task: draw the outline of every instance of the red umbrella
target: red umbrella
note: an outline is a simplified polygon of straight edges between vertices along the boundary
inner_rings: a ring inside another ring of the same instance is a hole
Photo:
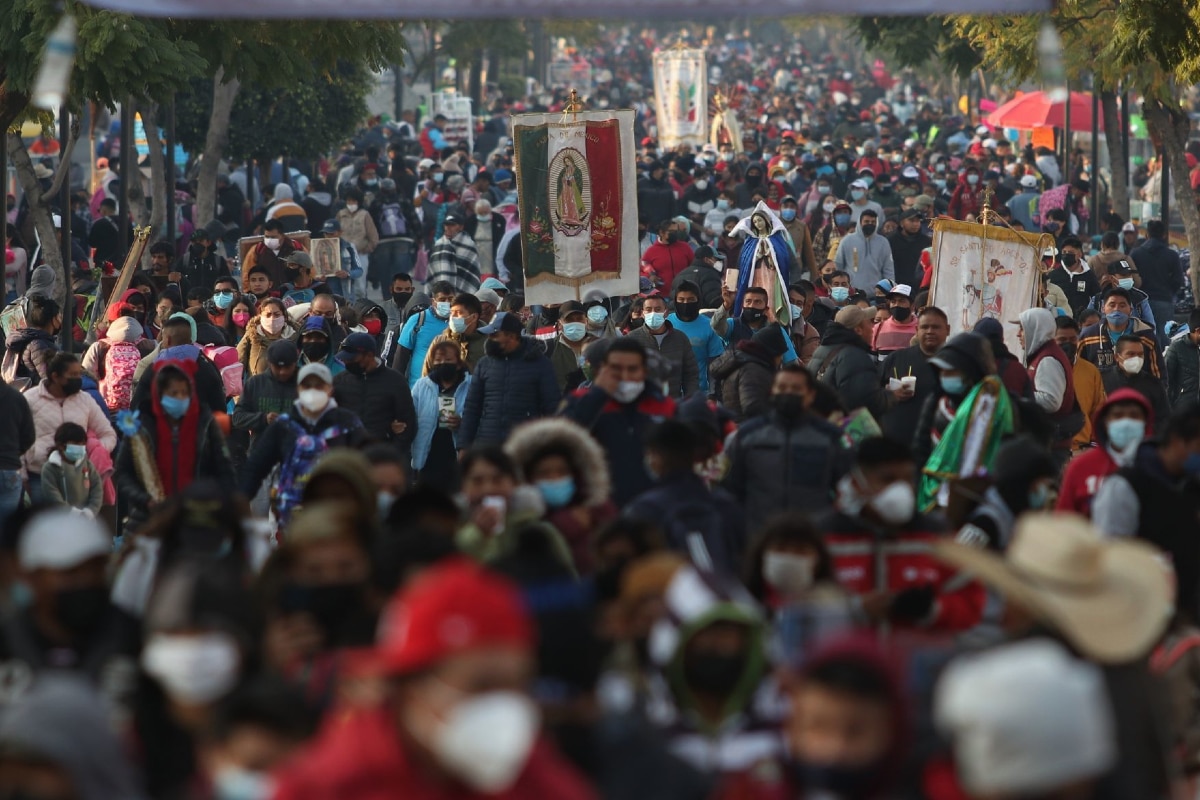
[[[987,121],[991,126],[1026,130],[1042,127],[1064,128],[1066,102],[1052,102],[1048,93],[1037,91],[1028,93],[1007,102],[988,115]],[[1073,130],[1086,131],[1092,128],[1092,97],[1088,92],[1070,92],[1070,121]],[[1101,117],[1098,130],[1103,131],[1103,121]]]

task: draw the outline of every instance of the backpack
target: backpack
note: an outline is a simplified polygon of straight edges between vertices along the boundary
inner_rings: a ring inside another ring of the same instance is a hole
[[[129,408],[134,384],[134,374],[142,356],[140,351],[135,343],[121,341],[110,343],[103,357],[104,373],[99,386],[101,394],[110,411],[125,410]]]
[[[382,205],[380,212],[380,221],[379,234],[381,238],[403,237],[408,235],[407,224],[402,207],[399,202],[393,202]]]
[[[297,422],[286,414],[277,420],[286,424],[295,437],[295,444],[292,451],[281,464],[279,476],[274,492],[274,502],[277,515],[281,523],[286,523],[292,509],[300,503],[304,488],[317,460],[329,449],[329,442],[343,435],[345,431],[339,426],[333,426],[318,434],[311,434]]]
[[[244,368],[236,348],[228,346],[207,346],[202,349],[203,355],[216,367],[221,376],[226,398],[239,397],[243,391],[243,382]]]

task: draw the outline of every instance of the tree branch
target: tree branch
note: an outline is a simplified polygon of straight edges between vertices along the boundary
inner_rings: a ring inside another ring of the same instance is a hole
[[[54,176],[51,186],[42,196],[42,202],[51,203],[58,195],[69,171],[69,166],[72,152],[79,137],[81,125],[79,115],[73,115],[69,128],[67,141],[61,146],[59,167]],[[64,209],[64,214],[69,210]]]

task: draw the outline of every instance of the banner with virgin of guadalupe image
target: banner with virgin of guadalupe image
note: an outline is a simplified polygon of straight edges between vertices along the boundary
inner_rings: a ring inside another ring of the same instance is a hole
[[[522,250],[527,304],[558,304],[567,300],[586,300],[592,296],[630,295],[638,292],[639,258],[637,231],[636,173],[632,110],[518,115],[512,119]]]
[[[1046,243],[1044,235],[1018,232],[1002,226],[937,219],[934,224],[934,240],[932,248],[933,272],[929,296],[931,304],[947,313],[952,334],[971,330],[983,318],[994,318],[1003,325],[1006,345],[1011,352],[1019,355],[1024,352],[1017,337],[1017,326],[1011,322],[1022,312],[1037,305],[1039,301],[1042,250]]]
[[[705,51],[696,49],[671,49],[658,52],[654,57],[654,78],[657,127],[660,147],[670,149],[683,143],[698,147],[709,141],[708,119],[707,74]]]

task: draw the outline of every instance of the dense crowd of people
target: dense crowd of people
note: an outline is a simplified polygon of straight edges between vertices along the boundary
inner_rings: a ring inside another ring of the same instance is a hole
[[[914,83],[874,66],[731,38],[709,44],[711,78],[740,118],[745,139],[663,151],[647,92],[653,41],[612,34],[590,51],[593,107],[638,110],[639,293],[526,305],[508,117],[525,109],[561,109],[563,91],[496,99],[470,150],[446,138],[444,117],[371,124],[337,157],[312,166],[275,164],[279,178],[261,203],[243,165],[222,164],[214,219],[187,219],[180,242],[156,241],[128,289],[110,298],[104,262],[120,262],[119,161],[109,158],[93,195],[77,198],[70,288],[21,245],[20,222],[10,226],[0,408],[0,794],[36,798],[561,798],[769,800],[788,798],[1168,798],[1194,796],[1200,762],[1200,311],[1186,312],[1185,268],[1157,219],[1139,227],[1111,215],[1088,227],[1089,164],[1066,163],[952,115]],[[976,220],[985,202],[1013,229],[1049,233],[1039,304],[962,325],[930,301],[932,224],[937,217]],[[778,236],[782,292],[729,280],[759,232]],[[1023,353],[1004,344],[1016,328]],[[233,252],[239,234],[261,236]]]

